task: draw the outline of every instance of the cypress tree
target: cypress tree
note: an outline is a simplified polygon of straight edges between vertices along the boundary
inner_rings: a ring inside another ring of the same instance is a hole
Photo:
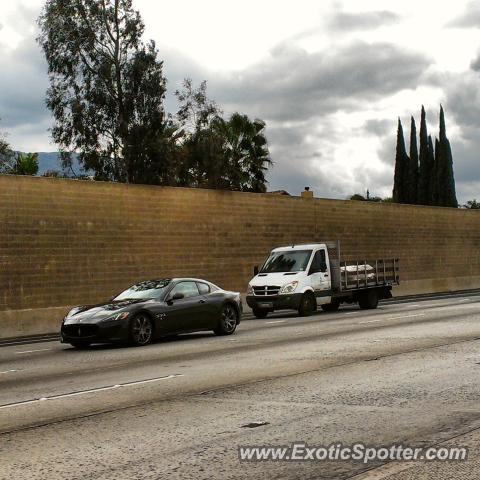
[[[397,203],[406,203],[405,178],[408,172],[408,157],[406,153],[405,142],[404,140],[403,129],[400,118],[398,119],[397,138],[394,179],[393,196],[393,201]]]
[[[431,168],[429,164],[429,141],[431,142],[427,134],[426,117],[424,106],[422,104],[421,113],[420,138],[419,165],[418,196],[418,204],[425,205],[429,205],[430,195],[430,186],[429,184]]]
[[[410,155],[408,165],[409,166],[408,171],[406,178],[407,192],[407,203],[413,204],[417,204],[418,200],[418,178],[419,174],[418,157],[418,153],[416,133],[416,126],[415,121],[413,115],[411,118],[410,145]]]
[[[453,169],[453,161],[450,143],[446,135],[446,130],[443,106],[440,106],[440,128],[439,149],[440,149],[438,157],[439,164],[437,165],[438,179],[438,205],[457,208],[458,204],[456,197],[455,184]]]
[[[433,143],[431,135],[428,135],[428,149],[427,156],[428,156],[426,172],[427,180],[428,195],[426,197],[426,205],[435,205],[436,180],[436,176],[435,153]]]
[[[440,144],[439,140],[435,137],[434,165],[432,171],[432,188],[431,205],[438,206],[440,201],[441,193],[441,175],[440,148]]]

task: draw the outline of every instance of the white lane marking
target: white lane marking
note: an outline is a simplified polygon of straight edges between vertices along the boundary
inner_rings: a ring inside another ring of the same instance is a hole
[[[460,302],[464,302],[472,300],[469,298],[465,298],[467,299],[462,299],[458,301]]]
[[[284,323],[287,321],[285,320],[279,320],[275,321],[268,321],[265,323],[270,324],[275,324]]]
[[[41,402],[83,395],[90,393],[95,393],[143,384],[155,382],[180,377],[184,374],[173,374],[165,376],[149,379],[130,382],[108,386],[101,387],[74,392],[44,397],[18,402],[2,405],[0,405],[0,409],[4,409]]]
[[[345,315],[349,315],[354,314],[359,312],[346,312]]]
[[[5,374],[17,372],[19,370],[13,369],[5,371],[0,371],[0,374]]]
[[[14,352],[17,354],[35,353],[36,352],[46,351],[53,350],[50,348],[43,348],[45,349],[40,349],[24,351],[20,351]]]
[[[386,320],[390,320],[406,318],[410,318],[414,317],[425,316],[425,313],[420,313],[418,314],[406,315],[391,317]]]
[[[408,308],[420,307],[420,305],[418,304],[411,304],[413,305],[408,305]]]
[[[359,324],[364,324],[373,323],[380,322],[385,319],[378,319],[374,320],[364,321],[359,322]]]

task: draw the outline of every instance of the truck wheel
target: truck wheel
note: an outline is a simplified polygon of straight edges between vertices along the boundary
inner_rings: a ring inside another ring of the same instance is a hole
[[[298,311],[300,316],[308,316],[312,314],[316,309],[316,300],[314,294],[311,292],[307,292],[302,295],[299,308]]]
[[[361,309],[376,309],[378,305],[378,294],[376,290],[370,290],[361,295],[358,302]]]
[[[325,312],[333,312],[338,310],[340,305],[340,301],[338,299],[334,299],[330,302],[332,303],[321,305],[322,310]]]
[[[266,318],[269,312],[265,309],[253,308],[252,311],[254,316],[259,319],[263,319]]]

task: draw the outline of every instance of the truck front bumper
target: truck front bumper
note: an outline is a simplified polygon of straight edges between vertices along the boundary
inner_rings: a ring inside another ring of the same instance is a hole
[[[265,296],[247,295],[246,300],[247,303],[250,308],[254,309],[271,311],[285,309],[291,309],[298,310],[301,301],[302,293],[293,293],[295,294],[277,295]]]

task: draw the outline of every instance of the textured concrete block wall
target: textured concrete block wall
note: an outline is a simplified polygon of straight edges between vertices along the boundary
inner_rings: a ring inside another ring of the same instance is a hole
[[[218,191],[102,183],[0,175],[0,337],[42,332],[56,329],[62,309],[74,304],[99,301],[139,280],[152,277],[192,275],[206,278],[226,288],[245,291],[253,265],[261,263],[271,248],[285,244],[340,239],[346,258],[400,257],[402,285],[397,293],[429,292],[480,287],[480,212],[432,207],[423,207]]]

